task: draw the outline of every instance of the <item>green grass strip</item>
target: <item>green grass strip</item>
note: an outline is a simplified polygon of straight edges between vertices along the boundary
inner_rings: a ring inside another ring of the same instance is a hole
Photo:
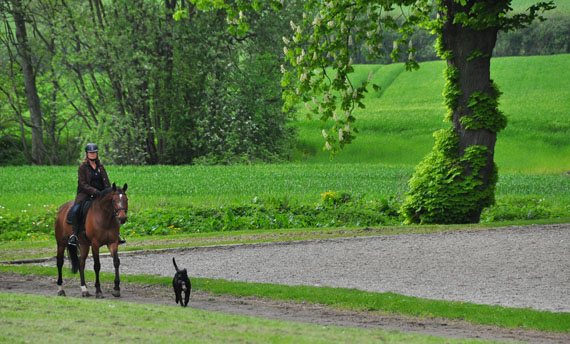
[[[400,295],[392,293],[376,293],[350,289],[323,287],[299,286],[288,286],[272,284],[237,282],[215,279],[192,278],[193,288],[211,292],[215,294],[227,294],[237,296],[250,296],[270,298],[283,301],[306,302],[322,304],[341,309],[376,311],[387,313],[395,313],[407,316],[417,317],[442,318],[467,321],[474,324],[490,325],[509,328],[537,329],[542,331],[561,332],[570,332],[570,313],[557,313],[525,309],[475,304],[466,302],[457,302],[425,299]],[[56,268],[32,266],[0,266],[0,271],[26,274],[49,275],[55,276],[57,272]],[[121,275],[121,280],[125,282],[162,285],[169,286],[172,278],[147,275]],[[115,275],[111,273],[101,273],[102,281],[112,282]],[[86,271],[86,279],[94,280],[94,272]],[[69,278],[74,276],[65,268],[64,277]]]
[[[0,293],[0,343],[70,343],[76,341],[85,341],[89,343],[228,343],[293,343],[297,344],[336,343],[492,343],[488,341],[461,338],[455,339],[441,338],[425,335],[404,333],[379,329],[370,330],[293,322],[205,311],[196,309],[124,302],[119,304],[114,300],[99,300],[76,298],[49,297],[34,295],[19,295]]]

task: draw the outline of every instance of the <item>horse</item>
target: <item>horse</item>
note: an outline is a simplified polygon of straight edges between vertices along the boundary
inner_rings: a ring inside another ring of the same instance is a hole
[[[111,187],[104,190],[94,199],[85,219],[85,232],[78,233],[78,243],[80,247],[80,260],[78,257],[77,246],[68,245],[68,240],[72,232],[72,226],[66,222],[67,214],[73,205],[73,201],[69,201],[61,206],[58,211],[55,223],[55,237],[57,242],[58,296],[65,296],[65,292],[62,286],[62,271],[65,250],[67,247],[72,271],[75,275],[79,269],[81,282],[81,297],[91,296],[86,286],[84,272],[86,259],[91,247],[94,264],[94,269],[96,276],[95,288],[97,298],[104,298],[100,285],[99,276],[100,268],[99,249],[106,244],[113,259],[115,273],[114,288],[112,295],[120,298],[119,258],[118,253],[119,231],[120,225],[127,221],[128,201],[126,192],[128,185],[124,184],[123,188],[118,188],[114,182]]]

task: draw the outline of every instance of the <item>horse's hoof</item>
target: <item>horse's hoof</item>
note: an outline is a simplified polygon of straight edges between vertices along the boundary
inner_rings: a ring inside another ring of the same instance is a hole
[[[112,295],[115,297],[120,297],[120,290],[113,290]]]
[[[82,291],[81,295],[83,296],[81,297],[88,297],[93,296],[87,291]]]
[[[99,299],[103,299],[104,297],[102,292],[97,292],[96,294],[96,298]]]
[[[59,290],[57,295],[60,296],[66,296],[66,294],[64,290]]]

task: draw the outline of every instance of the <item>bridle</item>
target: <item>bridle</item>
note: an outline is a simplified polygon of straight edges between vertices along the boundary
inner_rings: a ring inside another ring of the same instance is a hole
[[[117,216],[118,218],[120,210],[121,211],[124,211],[126,216],[128,210],[128,206],[126,207],[116,207],[117,202],[116,202],[114,198],[112,198],[113,211],[116,218]],[[119,198],[123,198],[121,196],[127,194],[121,193],[119,194]],[[121,202],[120,202],[121,204],[123,203]]]

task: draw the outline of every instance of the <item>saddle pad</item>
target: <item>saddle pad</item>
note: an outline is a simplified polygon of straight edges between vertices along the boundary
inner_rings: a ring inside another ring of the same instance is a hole
[[[81,203],[79,208],[77,212],[79,213],[77,215],[79,219],[80,230],[82,230],[84,225],[87,214],[92,202],[91,200],[86,200]],[[66,218],[66,221],[68,224],[72,224],[71,217],[71,211],[68,211]]]

